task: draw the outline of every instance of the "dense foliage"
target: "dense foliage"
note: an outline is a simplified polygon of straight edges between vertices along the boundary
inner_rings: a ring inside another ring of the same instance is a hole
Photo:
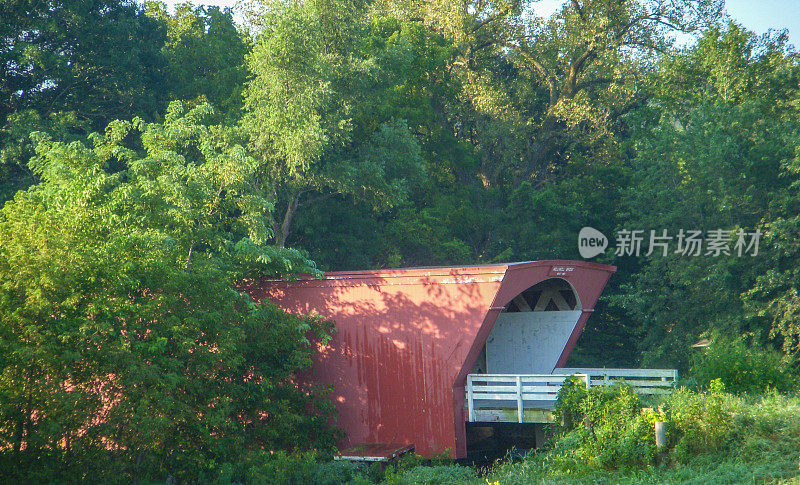
[[[728,392],[739,394],[757,394],[770,391],[789,392],[797,389],[797,382],[791,366],[781,356],[777,351],[748,346],[740,339],[732,340],[723,336],[715,336],[717,344],[695,354],[689,373],[692,381],[702,386],[709,385],[712,380],[720,380]]]
[[[187,111],[179,102],[169,107],[164,123],[115,122],[91,138],[91,144],[58,142],[42,134],[35,134],[37,156],[29,163],[42,181],[5,204],[0,216],[0,336],[0,441],[5,479],[49,480],[57,476],[125,481],[174,476],[180,479],[216,476],[218,465],[238,462],[247,450],[330,446],[335,435],[325,424],[332,408],[320,389],[296,385],[296,373],[310,365],[310,335],[324,340],[331,329],[321,321],[288,316],[269,304],[256,305],[234,285],[250,274],[288,274],[316,269],[296,251],[265,245],[269,234],[262,215],[270,206],[248,183],[257,165],[226,127],[206,124],[211,110],[206,104]]]
[[[796,414],[800,403],[797,397],[790,398],[774,393],[753,398],[737,397],[726,392],[721,381],[713,381],[707,388],[700,390],[680,389],[663,399],[648,403],[651,407],[634,409],[630,402],[639,398],[623,388],[598,388],[581,402],[577,410],[592,418],[589,428],[583,424],[558,436],[552,448],[540,453],[533,453],[518,462],[506,461],[498,464],[485,476],[489,483],[693,483],[737,483],[767,481],[796,480],[800,424]],[[663,449],[656,449],[652,423],[657,420],[665,422],[667,442]]]
[[[323,390],[304,387],[298,375],[309,364],[311,338],[327,338],[329,325],[255,304],[233,288],[254,274],[291,275],[301,272],[579,257],[576,241],[580,228],[591,225],[608,236],[612,246],[595,260],[618,266],[572,357],[573,365],[677,367],[703,387],[718,379],[736,396],[793,388],[800,340],[800,62],[784,31],[757,36],[723,15],[723,0],[569,0],[549,18],[537,16],[534,1],[276,0],[241,2],[241,11],[125,0],[7,1],[0,5],[0,382],[0,455],[32,479],[47,480],[61,467],[76,480],[100,469],[122,481],[162,477],[277,481],[288,468],[307,478],[342,473],[358,481],[363,471],[308,468],[307,448],[325,454],[334,436]],[[562,417],[571,430],[551,459],[591,455],[597,468],[614,463],[634,468],[660,460],[642,431],[651,417],[636,411],[636,397],[618,389],[595,397],[574,389],[566,407]],[[730,253],[689,255],[677,249],[679,232],[692,230],[731,230]],[[623,230],[644,230],[641,255],[615,254],[616,234]],[[733,245],[739,234],[763,233],[758,253],[738,254]],[[673,235],[669,252],[647,251],[650,231]],[[407,471],[414,480],[437,480],[447,469]],[[708,395],[680,394],[670,409],[697,404]],[[676,417],[683,434],[701,433]],[[691,348],[701,337],[711,339],[711,348]],[[679,437],[669,458],[683,457]],[[735,401],[746,410],[769,404]],[[589,439],[581,422],[597,422]],[[537,457],[523,467],[551,466]],[[604,419],[612,408],[619,421]]]

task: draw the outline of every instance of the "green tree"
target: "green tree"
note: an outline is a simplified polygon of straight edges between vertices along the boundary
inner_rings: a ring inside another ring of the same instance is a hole
[[[552,179],[555,167],[568,162],[574,155],[602,159],[607,154],[610,141],[612,149],[618,120],[624,113],[646,101],[646,93],[641,89],[641,75],[661,52],[671,48],[671,34],[677,31],[692,32],[716,22],[721,13],[722,0],[683,0],[675,3],[652,0],[609,1],[601,0],[571,0],[549,18],[538,17],[532,10],[533,2],[506,0],[487,2],[403,2],[394,2],[411,17],[417,17],[454,40],[458,48],[451,65],[464,84],[463,96],[470,120],[465,122],[483,151],[480,175],[485,184]]]
[[[18,190],[26,188],[38,180],[27,164],[35,148],[27,136],[31,131],[46,130],[59,140],[68,141],[83,137],[93,130],[100,130],[113,119],[137,116],[150,120],[166,107],[164,60],[161,51],[165,38],[165,29],[154,19],[147,16],[136,2],[125,0],[107,0],[48,2],[11,0],[0,3],[0,43],[5,47],[0,50],[0,203],[4,202]]]
[[[768,253],[764,271],[756,276],[756,282],[747,291],[744,296],[749,316],[765,328],[769,328],[769,335],[780,342],[785,357],[795,362],[800,355],[800,327],[797,322],[800,311],[800,267],[798,261],[800,234],[800,194],[798,190],[800,186],[800,133],[795,129],[790,142],[795,152],[784,160],[781,175],[790,181],[790,186],[786,192],[772,201],[776,214],[772,218],[765,221],[764,228],[767,235],[765,243],[770,249]],[[795,67],[794,72],[795,79],[800,73]]]
[[[247,74],[245,59],[250,47],[250,39],[247,34],[238,30],[234,22],[232,10],[215,7],[195,6],[188,2],[177,5],[173,14],[168,14],[166,4],[159,2],[147,2],[146,7],[149,15],[158,19],[161,24],[166,26],[167,37],[162,49],[165,63],[165,75],[170,99],[193,100],[201,98],[215,106],[224,115],[235,117],[239,116],[243,101],[242,94]]]
[[[202,104],[190,110],[172,103],[162,124],[116,120],[101,134],[92,134],[91,143],[63,143],[37,133],[37,157],[30,163],[43,182],[21,192],[0,211],[0,439],[3,480],[153,480],[173,476],[182,481],[212,480],[224,464],[235,465],[260,450],[330,446],[335,435],[326,424],[332,408],[319,388],[297,384],[296,373],[310,365],[310,337],[325,339],[331,327],[315,319],[289,316],[269,304],[257,305],[235,287],[247,276],[316,272],[313,264],[296,251],[273,247],[267,217],[272,206],[252,189],[251,181],[258,164],[237,141],[236,133],[224,126],[207,124],[212,109]]]
[[[407,200],[410,192],[424,178],[426,172],[419,141],[402,115],[402,109],[386,110],[385,101],[399,99],[409,75],[403,70],[417,53],[408,34],[402,29],[374,26],[389,32],[389,38],[376,39],[372,34],[367,11],[360,2],[342,1],[333,2],[275,3],[261,15],[260,33],[248,62],[253,78],[247,85],[244,125],[251,136],[253,148],[263,162],[263,187],[271,200],[275,200],[283,215],[274,224],[277,245],[284,245],[291,232],[294,219],[300,209],[324,198],[344,196],[363,201],[380,211],[396,206]]]
[[[446,163],[429,165],[432,176],[437,177],[431,197],[416,198],[411,206],[398,209],[385,225],[381,240],[389,255],[383,264],[459,263],[463,261],[568,257],[575,253],[574,236],[584,224],[611,230],[615,226],[615,206],[626,180],[625,169],[627,126],[622,119],[646,102],[650,94],[644,87],[644,76],[662,52],[670,47],[670,32],[691,31],[715,21],[719,14],[720,1],[705,1],[666,5],[661,2],[569,2],[548,20],[534,16],[529,3],[512,1],[455,3],[395,1],[374,3],[375,16],[389,9],[406,22],[421,23],[452,43],[451,56],[446,60],[450,91],[438,108],[443,114],[438,123],[456,137],[438,139],[451,148]],[[585,189],[600,186],[603,192]]]
[[[164,43],[165,31],[159,23],[146,15],[136,2],[125,0],[107,0],[48,2],[38,2],[26,0],[11,0],[0,4],[0,41],[5,47],[0,54],[0,124],[4,124],[8,114],[30,108],[36,109],[44,116],[62,110],[77,111],[82,118],[89,119],[97,130],[116,117],[130,118],[136,115],[151,117],[163,109],[163,62],[159,51]]]
[[[15,192],[25,189],[38,182],[39,178],[35,171],[28,166],[28,162],[35,154],[35,144],[30,137],[30,133],[38,131],[46,131],[55,139],[66,141],[74,141],[85,138],[86,134],[91,131],[90,124],[85,120],[81,120],[75,111],[61,111],[42,116],[36,109],[27,109],[22,111],[9,114],[4,127],[0,129],[0,204],[13,197]]]
[[[628,119],[635,128],[631,142],[635,154],[631,162],[631,190],[624,194],[619,228],[667,230],[674,238],[680,229],[731,230],[734,243],[738,229],[752,232],[779,214],[776,202],[785,198],[792,179],[784,175],[785,163],[794,153],[797,111],[792,104],[798,93],[791,80],[796,78],[796,66],[782,36],[758,38],[733,23],[724,28],[709,29],[696,45],[663,62],[651,83],[656,92],[650,104]],[[643,326],[642,348],[648,363],[688,365],[688,347],[709,329],[730,335],[747,334],[761,344],[768,343],[769,325],[762,320],[746,318],[741,295],[752,287],[758,275],[769,269],[773,249],[762,241],[759,256],[707,256],[705,247],[698,258],[672,253],[664,257],[658,251],[642,262],[620,261],[634,269],[617,301]]]
[[[164,4],[151,2],[144,6],[125,0],[51,3],[12,1],[0,4],[0,40],[8,47],[0,55],[0,202],[7,200],[16,192],[38,181],[27,165],[34,152],[34,145],[27,136],[33,131],[46,131],[60,141],[72,141],[104,127],[113,119],[139,117],[148,121],[157,119],[170,98],[198,102],[209,101],[221,110],[220,116],[236,118],[240,115],[246,71],[244,59],[249,48],[248,37],[237,30],[230,11],[181,4],[171,16]]]

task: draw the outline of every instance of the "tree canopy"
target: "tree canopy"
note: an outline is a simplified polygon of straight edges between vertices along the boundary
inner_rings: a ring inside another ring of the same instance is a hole
[[[66,467],[77,476],[114,479],[155,479],[163,472],[177,476],[212,459],[230,463],[242,449],[330,446],[334,433],[325,429],[331,405],[322,399],[321,389],[296,387],[293,378],[310,363],[310,336],[325,340],[331,328],[319,320],[287,316],[269,304],[257,305],[236,288],[243,277],[317,271],[299,252],[267,245],[270,234],[264,218],[271,206],[248,183],[258,165],[225,126],[207,124],[212,113],[208,104],[189,109],[174,102],[161,123],[147,123],[140,119],[112,122],[102,134],[92,134],[90,144],[58,142],[44,134],[35,134],[37,155],[30,163],[42,181],[5,204],[0,216],[0,321],[2,325],[0,378],[0,442],[15,452],[10,458],[32,465],[45,457],[52,468]],[[2,467],[19,478],[47,480],[47,470],[7,466]],[[105,448],[125,451],[111,463],[91,451]],[[59,458],[59,445],[72,454]],[[201,468],[189,476],[213,472]]]

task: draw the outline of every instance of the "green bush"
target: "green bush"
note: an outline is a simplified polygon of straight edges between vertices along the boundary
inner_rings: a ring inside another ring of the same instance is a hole
[[[416,466],[389,477],[385,483],[395,485],[407,484],[422,485],[437,485],[460,484],[471,481],[476,479],[476,472],[473,468],[456,465],[436,465],[432,466]]]
[[[627,423],[612,448],[628,449],[627,440],[651,439],[637,433],[651,434],[653,420],[667,421],[668,446],[657,453],[652,466],[598,468],[602,460],[586,461],[587,443],[598,428],[580,427],[561,435],[549,450],[531,453],[520,461],[504,461],[496,464],[484,477],[489,484],[594,483],[627,483],[631,484],[676,483],[795,483],[800,476],[800,397],[782,395],[774,391],[762,396],[736,396],[725,392],[721,381],[715,381],[704,391],[677,389],[654,409],[644,409],[630,420],[642,428]]]
[[[359,464],[347,461],[334,461],[329,456],[320,456],[316,451],[287,453],[283,451],[273,452],[258,451],[244,454],[237,464],[222,464],[213,483],[224,484],[238,483],[253,484],[268,484],[284,485],[305,484],[326,485],[378,483],[384,478],[379,466],[363,463]],[[200,483],[213,482],[210,480],[204,480]]]
[[[699,454],[712,453],[725,449],[740,428],[735,421],[737,401],[735,397],[725,392],[725,385],[718,379],[710,382],[707,391],[696,391],[685,388],[676,389],[655,409],[643,407],[639,396],[626,385],[600,386],[582,391],[579,382],[571,382],[563,388],[556,405],[556,415],[564,418],[568,425],[551,450],[541,458],[551,470],[557,470],[561,473],[579,474],[599,470],[630,470],[646,468],[657,462],[658,451],[655,446],[654,421],[666,421],[669,440],[661,455],[681,463]]]
[[[638,395],[629,387],[621,385],[595,387],[591,389],[582,404],[583,415],[590,432],[580,447],[582,458],[594,467],[604,469],[624,469],[646,466],[652,463],[655,453],[655,443],[651,424],[641,414],[642,406]]]
[[[311,483],[318,467],[316,454],[312,452],[304,453],[287,453],[281,451],[273,453],[260,453],[252,456],[248,461],[244,475],[244,482],[249,483],[267,483],[277,485],[285,485]],[[240,477],[233,476],[231,481],[236,481]],[[221,482],[226,482],[228,477],[222,477]]]
[[[729,443],[735,432],[734,414],[736,410],[736,403],[733,397],[725,392],[725,386],[719,378],[711,381],[706,392],[698,392],[683,388],[676,389],[666,400],[664,407],[667,419],[669,435],[669,445],[673,448],[672,452],[675,459],[683,462],[697,454],[717,451]]]
[[[708,386],[713,379],[720,379],[728,392],[736,394],[749,393],[761,393],[773,388],[783,393],[797,388],[789,365],[781,359],[781,355],[776,352],[748,346],[739,339],[731,340],[720,337],[715,337],[711,346],[701,350],[695,356],[689,374],[700,386]]]
[[[583,412],[581,408],[582,402],[586,399],[588,392],[585,381],[581,378],[576,376],[570,376],[564,383],[557,396],[553,415],[556,422],[561,424],[565,429],[571,430],[582,424],[583,418]]]
[[[318,318],[289,315],[267,300],[258,304],[236,286],[253,274],[276,275],[317,270],[296,251],[268,246],[265,230],[270,224],[265,201],[250,186],[257,162],[246,154],[231,128],[214,124],[214,110],[205,103],[191,108],[172,102],[161,124],[118,120],[85,142],[62,143],[38,133],[37,158],[31,162],[42,181],[0,208],[0,456],[0,462],[13,461],[16,466],[0,467],[0,482],[143,482],[170,479],[183,483],[209,483],[219,476],[240,474],[243,450],[303,450],[332,448],[340,434],[330,425],[335,409],[323,385],[303,382],[298,376],[310,367],[316,348],[310,339],[325,343],[334,327]],[[52,242],[47,252],[35,248],[31,240]]]
[[[556,403],[555,416],[565,424],[566,433],[559,438],[551,454],[548,458],[550,466],[556,469],[574,471],[581,468],[622,469],[642,467],[651,464],[655,456],[655,445],[651,422],[641,412],[642,406],[638,395],[626,385],[599,386],[587,390],[580,380],[572,379],[561,389]]]
[[[327,461],[317,465],[312,475],[312,482],[316,485],[331,485],[348,484],[358,480],[364,483],[371,483],[369,477],[377,467],[361,463],[355,463],[348,461]]]
[[[400,474],[403,472],[419,466],[429,466],[445,464],[452,464],[452,460],[445,462],[440,462],[436,460],[427,459],[424,457],[415,453],[406,453],[399,458],[395,465],[390,471],[390,473]]]

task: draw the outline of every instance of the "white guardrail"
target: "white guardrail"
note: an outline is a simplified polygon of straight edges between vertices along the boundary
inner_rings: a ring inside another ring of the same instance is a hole
[[[495,421],[514,421],[508,412],[516,408],[515,422],[539,422],[526,419],[526,410],[552,410],[558,393],[566,380],[571,376],[579,377],[588,388],[601,385],[608,385],[618,382],[623,382],[639,394],[661,394],[668,393],[670,388],[674,387],[678,377],[677,370],[671,369],[607,369],[585,368],[557,368],[550,374],[534,374],[526,375],[504,374],[471,374],[467,376],[466,390],[468,418],[470,423],[484,420]]]

